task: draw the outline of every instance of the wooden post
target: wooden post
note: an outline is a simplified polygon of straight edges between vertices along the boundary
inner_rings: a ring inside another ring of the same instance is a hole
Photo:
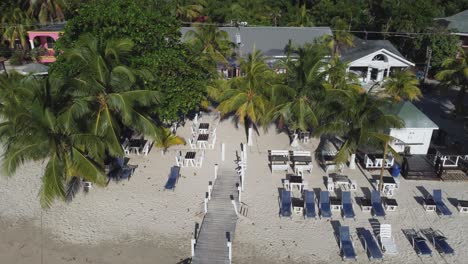
[[[214,170],[215,170],[214,178],[216,181],[217,177],[218,169],[218,164],[215,164]]]
[[[243,167],[241,170],[241,186],[243,192],[244,189],[245,173],[245,169]]]
[[[241,190],[241,186],[238,186],[238,194],[239,204],[241,201],[241,192],[242,194]]]
[[[248,140],[247,144],[248,146],[252,146],[253,144],[252,136],[253,132],[252,134],[252,129],[253,128],[249,127],[248,132]]]
[[[228,253],[229,263],[231,263],[232,259],[232,243],[231,241],[227,241]]]
[[[208,197],[208,191],[205,196],[204,203],[204,209],[205,213],[207,213],[207,209]]]
[[[349,168],[353,170],[356,169],[356,164],[355,160],[356,156],[353,152],[353,154],[351,154],[349,166]]]
[[[230,196],[231,200],[232,205],[233,204],[235,212],[236,212],[236,216],[238,216],[237,206],[235,201],[233,195]]]
[[[221,145],[221,149],[222,161],[226,160],[225,159],[225,145],[223,142]]]
[[[191,256],[194,257],[195,253],[194,255],[195,251],[194,253],[196,241],[193,237],[191,240]]]
[[[213,181],[209,181],[208,190],[208,200],[211,200],[211,195],[213,187],[212,182]]]
[[[381,167],[380,178],[378,189],[380,193],[381,192],[383,188],[383,177],[384,169],[386,158],[388,146],[388,140],[385,140],[384,145],[385,143],[384,147],[383,158]]]

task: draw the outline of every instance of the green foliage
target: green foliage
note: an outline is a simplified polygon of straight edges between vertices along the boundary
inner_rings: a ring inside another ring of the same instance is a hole
[[[418,100],[423,96],[418,86],[419,83],[413,71],[406,69],[408,70],[398,71],[392,75],[390,78],[386,79],[383,86],[387,94],[396,101],[398,102],[403,100],[407,100],[411,101]]]
[[[56,50],[62,50],[73,47],[78,39],[79,35],[86,32],[103,39],[128,38],[136,44],[129,59],[130,65],[134,68],[146,68],[153,73],[154,79],[150,81],[146,80],[145,89],[162,91],[161,105],[153,110],[161,120],[175,120],[197,108],[205,92],[204,82],[209,74],[201,70],[196,57],[186,45],[180,42],[179,24],[175,17],[170,16],[170,6],[164,1],[136,0],[125,0],[111,1],[99,0],[91,3],[82,5],[77,15],[67,22],[64,34],[56,44]],[[66,62],[60,55],[51,69],[52,75],[72,75],[80,65],[75,65],[72,61]]]
[[[163,152],[166,152],[169,147],[177,145],[181,145],[186,144],[185,140],[182,138],[171,133],[169,129],[163,127],[159,127],[156,131],[156,137],[155,146],[159,148],[162,148]]]
[[[14,51],[9,61],[11,65],[22,65],[24,61],[28,58],[23,50],[17,50],[15,51]]]

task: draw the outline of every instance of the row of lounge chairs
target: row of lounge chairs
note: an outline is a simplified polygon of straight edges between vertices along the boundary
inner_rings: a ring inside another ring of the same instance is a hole
[[[418,232],[414,229],[402,230],[418,255],[432,256],[432,251],[427,242],[428,241],[436,250],[439,254],[444,255],[454,254],[454,249],[450,246],[442,232],[431,228],[426,228]],[[369,259],[383,259],[383,253],[388,254],[397,254],[398,252],[393,238],[391,232],[391,225],[387,224],[382,224],[380,227],[380,232],[376,237],[380,239],[381,248],[373,235],[371,231],[363,228],[358,231],[358,236],[364,247]],[[356,260],[357,256],[348,226],[340,226],[339,229],[338,239],[340,248],[340,254],[343,260]]]
[[[355,219],[355,215],[354,208],[351,197],[351,192],[347,191],[342,191],[341,204],[332,204],[330,200],[330,195],[328,191],[321,191],[319,199],[317,201],[319,212],[317,215],[315,193],[312,191],[304,190],[304,218],[316,218],[318,214],[322,218],[332,218],[332,207],[335,208],[341,209],[341,215],[343,219]],[[286,190],[282,190],[280,199],[281,201],[280,216],[285,217],[292,217],[292,203],[291,192]],[[380,195],[379,191],[373,191],[371,195],[371,199],[372,213],[374,217],[381,217],[385,218],[385,212]]]

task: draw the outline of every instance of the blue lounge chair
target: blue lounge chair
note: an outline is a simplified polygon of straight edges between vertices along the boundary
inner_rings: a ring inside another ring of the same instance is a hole
[[[351,240],[349,228],[348,226],[340,226],[339,231],[339,238],[341,254],[343,260],[352,259],[356,260],[357,257],[354,248],[353,244]]]
[[[418,255],[432,256],[432,251],[427,244],[425,238],[414,230],[415,229],[411,229],[406,231],[406,234],[411,242],[413,247]]]
[[[434,190],[433,191],[433,198],[436,205],[436,209],[438,210],[440,214],[447,216],[453,215],[452,214],[452,213],[445,204],[442,199],[442,192],[440,189],[436,189]]]
[[[379,247],[379,246],[369,230],[365,229],[361,231],[360,236],[360,237],[364,243],[365,249],[367,251],[369,259],[382,259],[383,257],[382,253]]]
[[[313,191],[305,191],[305,217],[308,218],[316,218],[315,201],[315,195]]]
[[[373,190],[371,194],[371,202],[373,210],[373,215],[377,217],[385,217],[385,212],[382,203],[380,193],[377,191]]]
[[[320,194],[320,214],[321,218],[331,218],[332,215],[330,205],[329,192],[327,191],[321,191]]]
[[[454,254],[454,249],[447,243],[447,239],[440,230],[435,231],[431,228],[427,229],[422,229],[421,231],[432,244],[440,254],[448,255],[449,254]]]
[[[172,168],[171,166],[171,171],[165,186],[165,189],[170,189],[174,190],[180,174],[180,167],[178,166],[173,166]]]
[[[291,199],[291,195],[290,191],[286,191],[284,189],[281,193],[281,213],[280,211],[281,216],[286,217],[291,217],[291,205],[292,207]]]
[[[353,208],[351,197],[351,192],[347,191],[343,191],[342,194],[342,208],[343,218],[355,218],[355,214]]]

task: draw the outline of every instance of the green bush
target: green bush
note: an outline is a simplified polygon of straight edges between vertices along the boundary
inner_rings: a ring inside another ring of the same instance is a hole
[[[10,64],[13,65],[22,65],[24,61],[25,61],[27,57],[25,55],[24,51],[20,50],[15,50],[9,60]]]
[[[8,47],[1,44],[0,45],[0,57],[8,58],[12,56],[12,52],[11,51]]]

